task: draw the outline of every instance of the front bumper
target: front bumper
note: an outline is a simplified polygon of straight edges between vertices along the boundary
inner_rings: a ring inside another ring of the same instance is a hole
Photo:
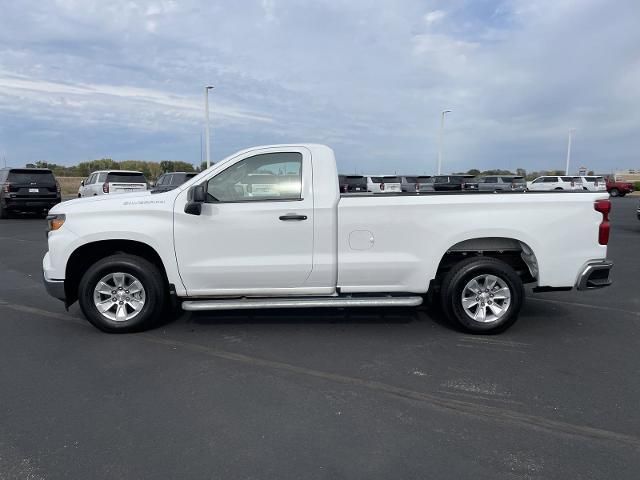
[[[53,280],[47,279],[46,275],[43,274],[43,280],[47,293],[53,297],[66,302],[65,288],[64,284],[64,280]]]
[[[591,262],[587,264],[578,278],[576,285],[577,290],[585,290],[601,288],[611,285],[612,281],[610,278],[610,272],[613,266],[613,262],[607,261],[598,261],[596,262]]]

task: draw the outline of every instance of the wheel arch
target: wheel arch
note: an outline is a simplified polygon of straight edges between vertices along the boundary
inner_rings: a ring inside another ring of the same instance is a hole
[[[438,283],[443,277],[456,263],[473,256],[486,256],[502,260],[513,268],[519,275],[525,283],[536,282],[539,276],[539,269],[537,257],[529,244],[517,238],[497,236],[489,236],[472,238],[460,241],[448,248],[440,258],[434,279],[431,283]]]
[[[80,280],[85,271],[94,263],[100,259],[118,253],[124,253],[141,257],[149,261],[158,267],[162,273],[165,284],[169,284],[166,270],[161,258],[156,249],[146,243],[140,241],[125,239],[111,239],[107,240],[99,240],[87,243],[80,246],[73,251],[67,260],[65,274],[65,286],[66,306],[73,304],[77,299],[77,293]]]

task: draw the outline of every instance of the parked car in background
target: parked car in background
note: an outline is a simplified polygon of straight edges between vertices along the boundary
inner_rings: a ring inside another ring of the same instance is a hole
[[[619,181],[611,177],[606,177],[606,189],[612,197],[624,197],[627,193],[631,193],[634,191],[634,187],[633,183],[625,181]]]
[[[571,191],[582,190],[582,182],[579,177],[569,176],[541,176],[528,183],[527,186],[528,190],[533,191]]]
[[[199,174],[196,172],[171,172],[163,174],[159,177],[152,190],[154,192],[162,192],[171,190],[182,184],[188,180],[194,177]]]
[[[116,170],[94,171],[87,179],[83,180],[78,192],[78,197],[85,197],[110,194],[125,193],[148,190],[148,183],[143,173],[136,171]]]
[[[474,190],[478,188],[470,181],[473,179],[473,175],[441,175],[434,177],[434,191],[461,191],[466,189],[466,183],[469,182],[470,184],[468,189]]]
[[[400,176],[401,186],[401,192],[430,192],[434,191],[434,178],[430,176]]]
[[[361,175],[339,175],[339,185],[341,193],[346,193],[367,192],[367,178]]]
[[[49,209],[61,202],[61,189],[51,170],[36,168],[2,168],[0,172],[0,218],[8,218],[10,213],[19,211],[34,212],[46,215]]]
[[[604,177],[600,176],[580,176],[579,178],[581,183],[582,189],[586,191],[606,191],[606,183]]]
[[[366,175],[367,183],[367,191],[375,193],[384,193],[401,192],[401,185],[399,177],[395,176],[388,176],[380,175],[376,176]]]
[[[520,176],[506,175],[508,176],[503,175],[499,176],[488,176],[478,177],[472,181],[466,183],[467,189],[471,189],[470,187],[475,184],[477,185],[477,190],[482,191],[525,191],[527,187],[524,177]]]

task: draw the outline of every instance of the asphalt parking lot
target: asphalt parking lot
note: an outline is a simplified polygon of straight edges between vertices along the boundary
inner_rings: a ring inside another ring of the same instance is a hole
[[[390,311],[342,310],[242,312],[185,315],[154,331],[127,335],[105,335],[86,323],[75,304],[67,314],[60,302],[47,296],[41,281],[41,260],[46,248],[44,219],[27,218],[0,220],[0,478],[153,478],[314,479],[507,478],[610,479],[637,478],[640,467],[640,296],[637,291],[640,268],[640,222],[636,218],[637,198],[613,198],[613,225],[609,256],[615,263],[614,286],[599,291],[530,294],[518,324],[502,335],[486,337],[465,335],[451,329],[427,309]]]

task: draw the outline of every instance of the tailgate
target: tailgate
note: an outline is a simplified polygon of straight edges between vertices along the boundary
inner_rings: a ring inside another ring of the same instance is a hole
[[[126,193],[138,191],[142,191],[147,189],[146,183],[130,183],[110,182],[109,185],[109,190],[108,188],[109,193]]]

